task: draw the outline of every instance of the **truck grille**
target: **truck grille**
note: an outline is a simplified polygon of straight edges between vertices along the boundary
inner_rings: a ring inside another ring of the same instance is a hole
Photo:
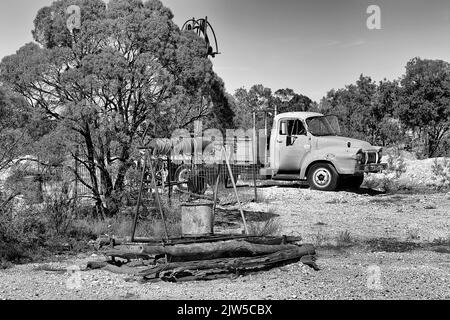
[[[378,156],[377,152],[364,152],[363,155],[361,163],[364,164],[375,164],[380,162],[381,160]]]

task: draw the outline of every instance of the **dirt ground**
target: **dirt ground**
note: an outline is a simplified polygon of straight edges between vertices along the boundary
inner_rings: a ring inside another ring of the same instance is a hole
[[[296,185],[263,186],[259,191],[259,202],[252,202],[252,188],[240,188],[251,225],[271,218],[276,220],[282,234],[302,236],[305,242],[317,245],[319,272],[299,263],[256,274],[208,282],[172,283],[161,282],[140,284],[121,275],[112,274],[105,271],[83,271],[71,275],[67,270],[74,267],[83,270],[88,261],[104,259],[100,256],[88,254],[73,257],[56,257],[54,262],[23,265],[0,271],[0,299],[211,299],[231,300],[236,299],[444,299],[450,299],[450,193],[406,194],[385,195],[378,192],[366,190],[329,193],[315,191]],[[221,199],[224,205],[217,221],[218,229],[239,233],[242,229],[232,195]],[[74,277],[78,277],[78,286],[72,286]]]

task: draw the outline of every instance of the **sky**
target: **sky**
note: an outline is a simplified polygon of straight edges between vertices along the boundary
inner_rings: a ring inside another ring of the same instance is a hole
[[[356,81],[360,74],[371,76],[376,81],[397,79],[404,73],[406,62],[415,57],[450,61],[450,0],[162,0],[163,4],[171,9],[175,16],[174,20],[181,27],[187,19],[208,17],[218,37],[220,55],[213,59],[215,72],[224,80],[228,93],[242,87],[249,89],[253,84],[261,84],[275,91],[282,88],[290,88],[318,102],[329,90],[342,88]],[[35,15],[40,8],[51,4],[53,0],[0,0],[0,58],[13,53],[26,43],[32,41],[31,32]],[[367,13],[368,5],[378,5],[381,10],[381,30],[370,30],[367,26],[367,19],[372,15]]]

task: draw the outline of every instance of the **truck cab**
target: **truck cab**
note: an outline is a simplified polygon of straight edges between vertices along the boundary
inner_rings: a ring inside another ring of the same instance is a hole
[[[312,189],[327,191],[332,191],[337,189],[339,185],[345,184],[352,187],[359,187],[363,182],[365,173],[375,173],[386,169],[387,165],[381,163],[382,155],[382,148],[374,146],[367,142],[341,136],[339,124],[336,116],[325,116],[319,113],[299,112],[278,114],[275,118],[270,138],[269,151],[269,162],[261,170],[261,174],[275,180],[306,180]]]

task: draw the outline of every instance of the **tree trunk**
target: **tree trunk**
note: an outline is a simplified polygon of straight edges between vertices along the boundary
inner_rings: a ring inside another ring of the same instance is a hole
[[[304,252],[311,255],[315,254],[315,248],[311,245],[304,245],[300,247],[294,244],[280,244],[278,245],[253,243],[245,239],[240,240],[234,240],[205,243],[200,243],[169,245],[164,246],[160,245],[140,245],[135,247],[129,246],[117,247],[124,254],[127,249],[136,254],[154,256],[166,255],[170,261],[189,261],[235,257],[248,257],[264,255],[286,250],[290,250],[299,248]]]
[[[97,177],[97,173],[95,161],[95,151],[94,146],[91,135],[89,124],[85,122],[85,130],[84,135],[86,147],[87,164],[87,168],[89,172],[92,188],[93,195],[96,203],[95,206],[98,217],[99,216],[104,220],[106,216],[105,208],[102,201],[100,188],[99,183]]]

